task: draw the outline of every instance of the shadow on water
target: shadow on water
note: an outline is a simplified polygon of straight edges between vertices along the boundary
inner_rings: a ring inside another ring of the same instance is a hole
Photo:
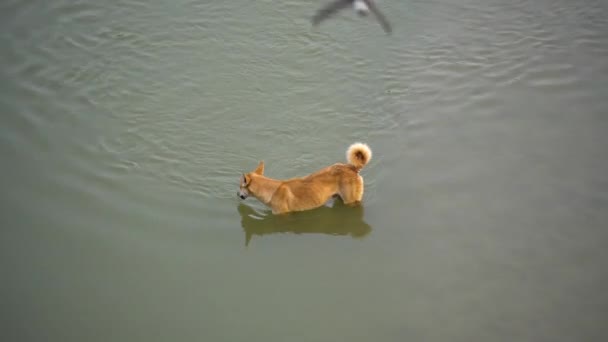
[[[292,213],[285,215],[277,215],[262,213],[242,203],[239,204],[237,209],[241,217],[241,223],[246,236],[244,245],[248,246],[251,240],[254,235],[261,236],[280,233],[307,234],[323,234],[337,236],[350,236],[354,238],[362,238],[368,235],[372,230],[371,226],[363,220],[364,212],[363,206],[350,207],[343,204],[340,200],[336,200],[331,208],[326,206],[309,211]]]

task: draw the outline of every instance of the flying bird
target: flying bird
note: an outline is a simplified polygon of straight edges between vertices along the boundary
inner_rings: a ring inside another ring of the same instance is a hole
[[[312,19],[313,26],[317,26],[324,20],[329,18],[341,10],[351,6],[359,16],[363,17],[368,15],[370,11],[379,22],[383,29],[388,34],[392,33],[392,29],[390,24],[386,18],[379,10],[373,1],[374,0],[334,0],[316,12]]]

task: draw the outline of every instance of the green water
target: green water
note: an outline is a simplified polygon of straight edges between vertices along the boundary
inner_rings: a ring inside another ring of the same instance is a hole
[[[387,37],[376,22],[348,11],[312,30],[309,19],[323,1],[275,1],[7,0],[0,5],[0,130],[1,174],[0,241],[2,341],[598,341],[608,339],[608,153],[608,6],[604,0],[506,1],[493,0],[377,1],[393,25],[394,33]],[[373,148],[373,161],[362,171],[366,191],[362,207],[351,208],[338,204],[281,218],[251,198],[241,202],[236,196],[240,174],[265,161],[267,175],[276,178],[301,176],[343,159],[347,146],[361,140]]]

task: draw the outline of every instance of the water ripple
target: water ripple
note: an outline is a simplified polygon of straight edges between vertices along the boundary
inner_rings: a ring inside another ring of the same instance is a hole
[[[599,76],[608,70],[605,62],[597,62],[608,50],[605,34],[605,4],[600,1],[586,1],[582,4],[547,4],[544,8],[525,1],[483,3],[472,0],[456,3],[438,1],[385,5],[401,18],[392,37],[384,37],[376,24],[345,15],[319,29],[310,28],[310,5],[298,1],[250,3],[239,6],[226,2],[183,1],[179,4],[125,0],[109,4],[86,1],[55,1],[42,4],[7,2],[3,7],[13,19],[4,21],[3,76],[12,83],[3,102],[7,103],[9,95],[27,104],[18,109],[21,119],[13,121],[24,130],[34,131],[30,148],[65,149],[76,153],[69,161],[87,180],[91,173],[104,173],[109,177],[139,177],[205,198],[232,199],[237,176],[264,158],[274,177],[298,176],[343,159],[343,151],[353,140],[366,140],[381,145],[388,140],[400,147],[379,156],[368,172],[376,176],[395,163],[408,146],[419,146],[446,122],[470,122],[477,119],[491,120],[501,114],[507,92],[531,90],[546,95],[582,101],[592,96],[580,89],[597,89],[603,81]],[[71,139],[56,137],[52,133],[69,127],[78,133]],[[99,169],[84,164],[99,157],[103,162]],[[370,195],[373,199],[377,180],[369,176]],[[79,137],[89,144],[77,149]],[[572,30],[564,30],[560,23],[566,22]],[[433,22],[419,19],[432,16]]]

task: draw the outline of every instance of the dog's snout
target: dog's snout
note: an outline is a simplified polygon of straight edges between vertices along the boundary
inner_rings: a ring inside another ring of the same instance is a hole
[[[241,188],[237,191],[237,195],[240,199],[245,200],[249,195],[249,194],[246,189]]]

